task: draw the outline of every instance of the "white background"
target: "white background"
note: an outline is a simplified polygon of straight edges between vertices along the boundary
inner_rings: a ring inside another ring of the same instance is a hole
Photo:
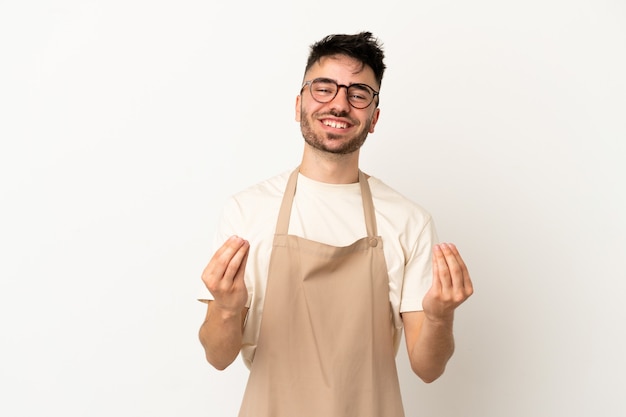
[[[626,185],[626,4],[619,0],[431,1],[254,2],[102,0],[18,1],[0,0],[0,325],[0,414],[4,416],[236,416],[247,373],[240,359],[223,373],[206,365],[197,335],[205,307],[195,300],[219,209],[229,194],[298,164],[303,144],[293,110],[310,44],[328,34],[370,30],[385,43],[388,67],[381,94],[381,119],[362,150],[362,168],[426,207],[434,215],[441,239],[458,244],[475,280],[476,294],[457,311],[457,351],[443,378],[427,386],[410,373],[403,349],[398,357],[407,416],[493,417],[616,416],[624,414],[626,289]]]

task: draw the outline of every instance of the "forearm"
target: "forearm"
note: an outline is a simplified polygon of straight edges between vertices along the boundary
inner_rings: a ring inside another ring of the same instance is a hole
[[[427,317],[423,317],[420,330],[417,336],[409,348],[409,356],[412,369],[423,381],[428,383],[432,382],[441,376],[444,372],[446,366],[454,351],[453,318],[437,322],[429,320]]]
[[[238,312],[232,312],[223,310],[215,306],[213,302],[209,302],[205,320],[200,328],[199,335],[200,342],[204,348],[207,361],[218,370],[223,370],[233,362],[239,353],[242,345],[243,323],[245,318],[246,310]]]

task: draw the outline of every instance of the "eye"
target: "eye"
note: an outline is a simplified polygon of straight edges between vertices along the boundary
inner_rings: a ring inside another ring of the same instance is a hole
[[[335,94],[337,88],[336,85],[331,82],[321,81],[314,81],[311,86],[312,92],[314,95],[323,96],[331,96]]]
[[[350,86],[349,93],[350,99],[354,101],[361,102],[367,102],[371,100],[373,96],[371,91],[366,86],[358,84]]]

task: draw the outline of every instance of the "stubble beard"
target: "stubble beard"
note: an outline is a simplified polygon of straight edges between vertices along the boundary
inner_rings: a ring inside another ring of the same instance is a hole
[[[372,121],[371,117],[366,121],[361,131],[357,132],[355,136],[346,141],[339,147],[328,147],[325,141],[342,140],[344,136],[327,133],[316,133],[311,126],[311,118],[308,113],[301,110],[301,115],[300,119],[301,131],[304,139],[307,144],[317,150],[328,153],[338,155],[344,155],[353,153],[360,149],[366,140]],[[335,114],[331,112],[334,117],[345,117],[345,114]]]

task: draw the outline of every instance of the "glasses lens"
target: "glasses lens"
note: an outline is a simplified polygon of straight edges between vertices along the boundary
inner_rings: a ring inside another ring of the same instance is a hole
[[[317,79],[311,83],[311,93],[314,99],[318,101],[323,103],[331,101],[336,95],[338,87],[337,84],[329,80]]]
[[[373,101],[374,97],[374,93],[368,86],[360,84],[352,84],[348,89],[348,99],[352,105],[356,108],[364,108],[368,106]]]

